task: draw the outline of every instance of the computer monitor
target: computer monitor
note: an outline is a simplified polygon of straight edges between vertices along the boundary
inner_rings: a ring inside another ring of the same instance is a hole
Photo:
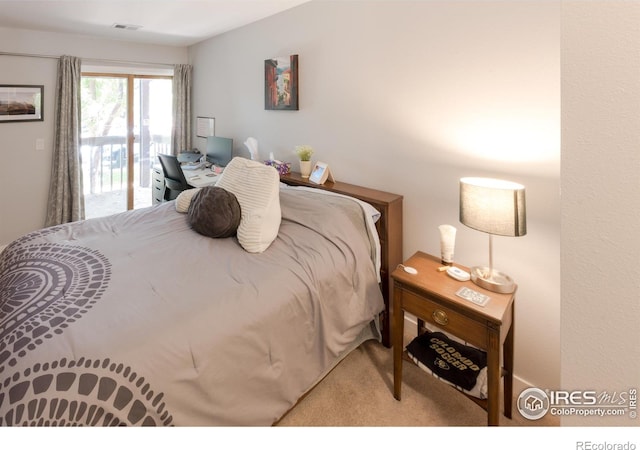
[[[230,138],[226,138],[215,136],[207,136],[206,158],[209,163],[223,167],[227,165],[232,160],[233,140]]]

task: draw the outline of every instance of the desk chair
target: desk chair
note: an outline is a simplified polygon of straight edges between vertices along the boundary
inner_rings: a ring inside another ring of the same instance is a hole
[[[190,188],[185,177],[180,164],[176,156],[165,154],[159,154],[158,157],[163,170],[165,183],[165,192],[164,196],[165,200],[174,200],[183,191]]]

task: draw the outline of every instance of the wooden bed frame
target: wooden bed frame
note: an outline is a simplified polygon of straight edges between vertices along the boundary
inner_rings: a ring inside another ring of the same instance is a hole
[[[280,179],[283,183],[293,186],[305,186],[348,195],[369,203],[381,213],[381,217],[376,223],[381,246],[381,289],[384,297],[385,309],[381,314],[382,342],[387,348],[391,348],[390,320],[391,314],[390,307],[392,296],[393,283],[390,278],[391,273],[402,261],[402,212],[403,196],[386,192],[345,183],[328,181],[321,185],[309,182],[308,178],[302,178],[299,173],[291,173],[286,175],[281,175]]]

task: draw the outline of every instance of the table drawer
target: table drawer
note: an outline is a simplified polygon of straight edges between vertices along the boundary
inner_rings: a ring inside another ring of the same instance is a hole
[[[402,294],[402,301],[403,309],[408,312],[415,315],[419,318],[434,325],[443,330],[454,335],[463,336],[465,341],[473,345],[487,349],[487,328],[485,323],[471,318],[429,299],[423,297],[403,289]]]

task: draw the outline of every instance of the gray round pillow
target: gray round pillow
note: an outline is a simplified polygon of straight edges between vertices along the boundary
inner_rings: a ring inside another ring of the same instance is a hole
[[[235,235],[241,219],[241,211],[239,203],[234,194],[220,187],[213,186],[203,188],[193,196],[188,211],[188,222],[195,231],[203,235],[214,238],[223,238]]]

